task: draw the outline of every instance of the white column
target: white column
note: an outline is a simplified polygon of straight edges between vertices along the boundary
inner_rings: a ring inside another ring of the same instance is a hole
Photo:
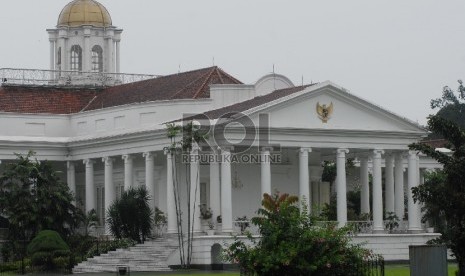
[[[217,216],[221,215],[221,203],[220,199],[221,195],[220,190],[220,166],[218,160],[218,151],[214,149],[212,153],[213,157],[210,163],[210,207],[212,211],[213,215],[213,220],[215,221]]]
[[[231,154],[230,149],[226,148],[222,148],[221,157],[221,205],[222,227],[222,232],[233,232],[232,204],[232,195],[231,172]]]
[[[404,207],[405,209],[404,200],[404,184],[403,157],[402,153],[397,153],[395,156],[395,212],[397,216],[400,220],[403,220],[404,216]]]
[[[56,40],[55,39],[51,39],[49,40],[50,44],[50,70],[55,70],[55,44]]]
[[[364,157],[363,156],[360,160],[360,171],[361,193],[361,213],[364,214],[369,214],[370,212],[370,204],[369,200],[370,196],[369,183],[368,160],[368,158]]]
[[[70,70],[70,51],[69,47],[68,38],[64,38],[63,40],[62,57],[61,64],[62,62],[62,69],[65,70]]]
[[[337,200],[337,219],[339,227],[345,226],[347,222],[347,211],[346,178],[346,167],[345,169],[346,161],[346,154],[350,151],[347,149],[337,149],[337,158],[336,162],[337,170],[336,186]]]
[[[167,150],[165,153],[167,157],[167,196],[167,205],[166,209],[167,213],[167,232],[171,234],[173,233],[177,233],[177,226],[176,209],[176,205],[174,193],[173,172],[173,161],[171,153]]]
[[[113,46],[114,46],[112,37],[108,37],[106,43],[107,41],[107,55],[106,53],[107,61],[107,65],[106,72],[111,73],[115,72],[114,71],[113,56]]]
[[[191,215],[194,216],[190,218],[192,223],[192,218],[194,218],[194,232],[201,232],[200,205],[200,163],[198,158],[199,156],[199,148],[197,144],[194,144],[192,148],[191,154],[190,171],[190,185],[191,193],[190,191],[191,209]]]
[[[125,191],[129,190],[132,186],[133,180],[133,156],[132,156],[128,154],[127,155],[123,155],[122,158],[124,162],[124,189]]]
[[[394,156],[391,154],[386,154],[385,159],[385,199],[386,201],[385,205],[386,213],[389,212],[394,212],[395,210],[395,200],[394,195],[395,191],[394,184]]]
[[[261,152],[261,196],[260,200],[262,199],[263,195],[263,194],[267,193],[271,195],[272,194],[271,187],[271,173],[270,152],[270,148],[263,148]]]
[[[304,200],[309,214],[311,211],[311,202],[310,191],[309,184],[310,186],[309,177],[309,152],[311,152],[311,148],[301,148],[299,151],[299,197],[302,203]]]
[[[57,39],[56,55],[55,66],[55,70],[65,70],[64,64],[65,60],[65,55],[66,51],[65,46],[65,38],[61,37]],[[60,65],[58,67],[58,61],[60,61]],[[60,53],[59,54],[59,49],[61,49]]]
[[[105,189],[104,196],[104,203],[105,201],[104,208],[105,206],[104,214],[105,228],[105,232],[106,234],[110,234],[108,225],[106,222],[106,212],[109,208],[116,198],[115,187],[113,181],[113,163],[114,159],[110,157],[105,157],[101,159],[104,163],[104,185]]]
[[[382,179],[381,160],[381,156],[384,152],[383,150],[375,149],[373,152],[373,232],[379,232],[384,231],[383,214],[383,208],[382,187]]]
[[[414,187],[418,186],[419,182],[418,176],[419,176],[418,170],[417,157],[417,151],[409,151],[408,162],[408,188],[407,192],[408,200],[408,223],[409,227],[408,230],[412,232],[416,232],[421,231],[420,205],[414,202],[411,189]]]
[[[67,182],[69,189],[74,196],[75,198],[76,194],[76,190],[75,171],[75,165],[73,161],[67,161]],[[74,200],[73,203],[74,204],[75,204]]]
[[[86,212],[88,212],[93,209],[96,210],[96,200],[94,182],[94,169],[93,165],[96,162],[90,159],[86,159],[82,161],[85,165],[85,193],[86,197],[85,201],[86,207]]]
[[[82,70],[83,72],[87,72],[91,71],[91,57],[90,42],[90,38],[91,32],[90,27],[85,27],[84,32],[84,41],[82,57],[82,63],[83,67]]]
[[[150,198],[149,203],[150,208],[153,210],[155,209],[155,200],[154,173],[154,160],[155,154],[151,152],[146,152],[142,154],[145,159],[145,186],[147,191]]]
[[[116,40],[116,58],[115,56],[116,62],[116,73],[120,73],[120,40]]]

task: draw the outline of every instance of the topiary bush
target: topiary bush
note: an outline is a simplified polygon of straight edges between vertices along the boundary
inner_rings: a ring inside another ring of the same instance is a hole
[[[70,250],[68,246],[61,237],[56,231],[48,230],[44,230],[39,232],[35,238],[31,241],[27,248],[27,252],[31,257],[32,265],[36,266],[40,266],[47,270],[49,270],[57,268],[61,268],[59,264],[55,263],[53,259],[67,257],[70,255]]]

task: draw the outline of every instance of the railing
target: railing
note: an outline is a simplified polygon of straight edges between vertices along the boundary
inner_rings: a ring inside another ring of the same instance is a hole
[[[350,230],[350,234],[356,235],[359,234],[371,234],[373,231],[373,221],[347,221],[347,225]],[[392,221],[386,220],[384,222],[384,228],[387,233],[399,234],[408,232],[408,221],[397,221],[397,224]],[[326,227],[331,226],[335,227],[338,225],[337,221],[316,221],[314,225],[321,227]]]
[[[25,69],[5,68],[0,68],[0,82],[4,85],[20,85],[43,86],[89,86],[104,87],[135,82],[160,77],[156,75],[136,74],[114,73],[84,72],[57,70]]]
[[[361,263],[357,265],[358,271],[358,275],[371,276],[384,276],[385,274],[385,266],[384,259],[382,256],[378,255],[371,255],[367,257],[361,262]]]

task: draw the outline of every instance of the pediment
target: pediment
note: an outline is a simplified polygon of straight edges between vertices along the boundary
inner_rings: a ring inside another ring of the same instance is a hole
[[[310,87],[290,97],[284,98],[280,100],[249,112],[246,112],[255,124],[258,124],[258,114],[264,113],[269,115],[270,127],[275,128],[319,129],[349,130],[370,131],[403,132],[413,132],[424,133],[426,132],[422,127],[411,121],[395,114],[389,111],[355,96],[329,82],[314,87]],[[326,105],[328,108],[331,104],[333,110],[328,119],[324,122],[318,112],[317,104],[321,106]]]

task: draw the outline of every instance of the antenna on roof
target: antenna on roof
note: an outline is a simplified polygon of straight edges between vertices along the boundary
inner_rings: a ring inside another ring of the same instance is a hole
[[[301,83],[302,87],[304,84],[304,77],[302,74]]]
[[[273,62],[272,71],[274,75],[275,73],[275,65]]]
[[[215,66],[215,57],[213,55],[212,61],[212,65]]]
[[[178,75],[181,71],[181,64],[179,64],[178,67]]]

